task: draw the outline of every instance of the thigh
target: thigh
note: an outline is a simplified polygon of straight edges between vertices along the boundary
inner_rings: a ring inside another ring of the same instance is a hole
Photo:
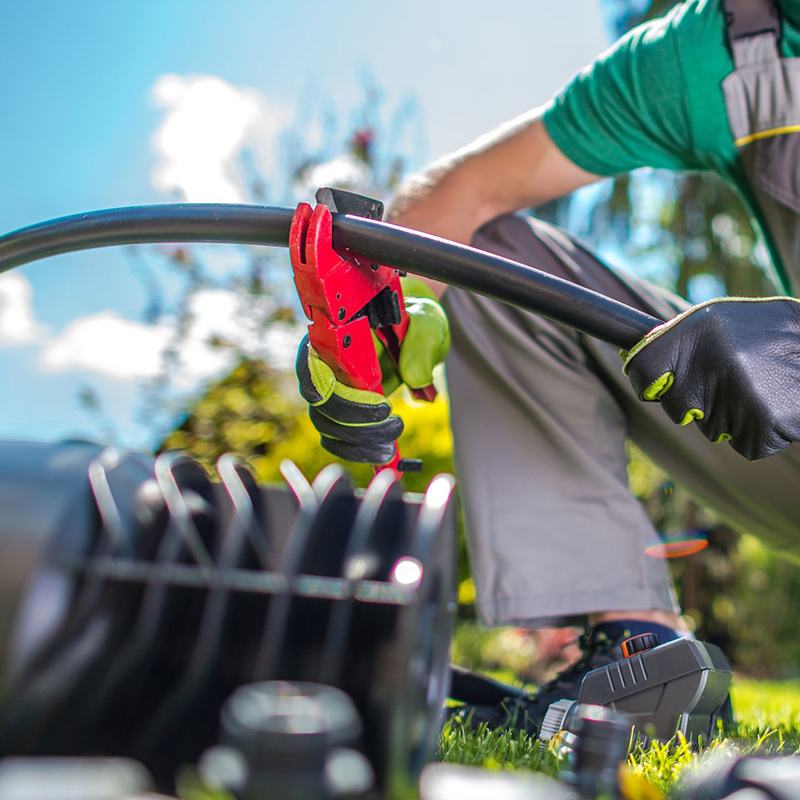
[[[672,600],[663,563],[646,557],[645,548],[655,534],[639,502],[628,492],[625,451],[627,424],[624,410],[609,387],[581,337],[568,328],[489,299],[450,288],[444,298],[452,329],[453,346],[447,362],[456,462],[480,609],[486,622],[530,624],[574,618],[591,611],[672,608]],[[553,228],[546,237],[521,218],[501,218],[482,230],[473,244],[554,272],[583,263],[579,252],[570,264],[569,240],[551,240],[562,235]]]
[[[800,445],[796,444],[780,455],[756,462],[748,462],[726,443],[711,444],[694,425],[683,427],[673,424],[657,404],[639,402],[622,370],[617,348],[573,332],[572,337],[582,347],[584,362],[613,398],[624,419],[628,436],[704,504],[711,508],[736,529],[753,534],[785,555],[800,560],[800,526],[797,522],[798,503],[795,494],[800,483]],[[677,296],[632,277],[621,277],[571,235],[542,221],[505,218],[489,232],[479,232],[475,245],[481,247],[492,246],[503,254],[581,284],[667,320],[689,306],[688,302]]]

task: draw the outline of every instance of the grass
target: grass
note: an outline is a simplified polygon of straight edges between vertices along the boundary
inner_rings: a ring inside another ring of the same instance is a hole
[[[715,750],[722,748],[744,754],[760,752],[795,754],[800,747],[800,682],[768,682],[740,679],[734,683],[732,695],[737,725],[735,729],[712,741],[710,749]],[[496,770],[526,770],[557,776],[563,765],[552,751],[541,752],[538,743],[521,732],[480,730],[472,733],[456,722],[445,728],[440,741],[440,760],[448,762],[479,766]],[[630,755],[626,771],[630,780],[638,787],[632,793],[644,800],[661,797],[661,793],[672,788],[683,772],[697,762],[698,754],[684,742],[675,741],[666,745],[655,744],[646,749],[639,748]]]

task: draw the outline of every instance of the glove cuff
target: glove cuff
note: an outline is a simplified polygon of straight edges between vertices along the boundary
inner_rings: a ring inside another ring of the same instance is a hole
[[[714,304],[732,302],[767,302],[782,300],[800,303],[798,299],[786,296],[774,296],[761,298],[731,297],[715,298],[696,305],[679,314],[672,319],[654,328],[629,351],[621,350],[619,355],[623,361],[622,373],[627,376],[632,359],[645,347],[653,341],[663,335],[685,318],[696,312]]]

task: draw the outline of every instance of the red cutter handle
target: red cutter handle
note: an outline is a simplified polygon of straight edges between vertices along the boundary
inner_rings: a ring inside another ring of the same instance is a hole
[[[354,257],[341,256],[332,247],[332,218],[329,209],[320,203],[313,211],[308,204],[301,203],[295,212],[290,233],[290,253],[295,281],[304,311],[310,322],[308,329],[310,344],[341,382],[353,388],[382,393],[380,368],[368,318],[358,315],[371,300],[387,288],[397,292],[401,314],[401,323],[380,328],[376,331],[396,364],[408,324],[408,317],[404,306],[398,271]],[[399,452],[396,446],[394,458],[387,464],[375,465],[376,472],[390,467],[399,476],[402,466]],[[433,400],[437,394],[433,385],[412,391],[417,399]]]

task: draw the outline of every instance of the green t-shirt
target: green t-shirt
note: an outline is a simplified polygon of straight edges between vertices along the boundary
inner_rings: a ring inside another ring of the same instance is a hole
[[[742,193],[761,231],[784,290],[790,290],[785,271],[740,162],[729,125],[721,83],[735,69],[727,40],[722,0],[688,0],[672,9],[666,16],[637,26],[576,76],[545,112],[544,121],[548,132],[559,149],[578,166],[597,175],[613,175],[646,166],[676,170],[714,170]],[[782,0],[782,56],[800,56],[800,0]]]

